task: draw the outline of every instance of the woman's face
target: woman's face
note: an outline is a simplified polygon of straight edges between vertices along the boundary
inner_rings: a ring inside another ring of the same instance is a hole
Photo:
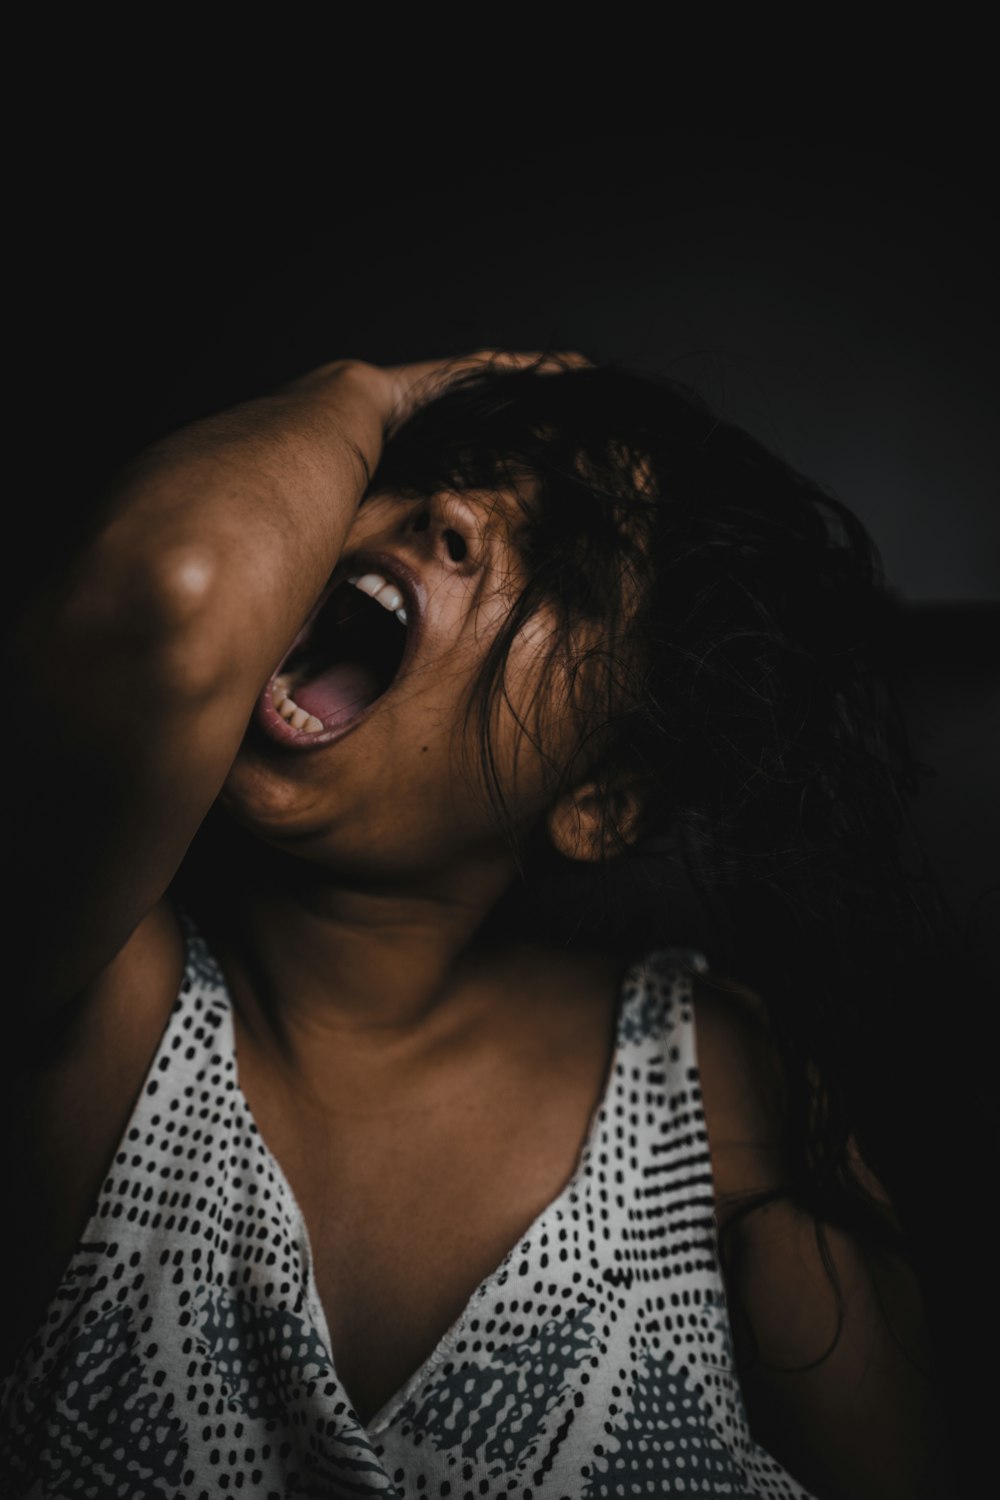
[[[283,742],[253,721],[219,796],[223,806],[242,824],[273,845],[361,878],[403,877],[454,866],[471,857],[493,859],[505,849],[485,793],[479,764],[476,714],[466,722],[466,704],[489,647],[523,588],[525,576],[516,538],[524,517],[512,493],[462,492],[416,500],[389,494],[369,497],[356,513],[341,559],[351,577],[378,571],[362,562],[349,566],[355,553],[377,553],[409,570],[420,605],[413,650],[385,692],[337,739],[308,748]],[[545,672],[556,614],[545,610],[532,617],[514,639],[492,723],[493,752],[504,795],[520,829],[532,828],[552,802],[555,771],[522,728],[527,723],[560,770],[579,740],[580,718],[560,664]],[[381,605],[352,595],[339,604],[363,623]],[[372,627],[396,628],[379,616]]]

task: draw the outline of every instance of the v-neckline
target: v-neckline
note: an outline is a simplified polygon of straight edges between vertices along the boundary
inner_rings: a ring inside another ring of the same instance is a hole
[[[592,1110],[584,1139],[571,1175],[555,1196],[543,1207],[502,1258],[499,1264],[478,1283],[461,1311],[420,1365],[366,1422],[355,1414],[359,1427],[372,1437],[387,1427],[401,1406],[421,1387],[454,1347],[474,1310],[492,1288],[505,1282],[509,1265],[527,1241],[533,1241],[549,1219],[576,1193],[594,1154],[623,1045],[623,1015],[626,1001],[645,959],[639,957],[621,971],[616,998],[611,1055],[598,1099]],[[264,1137],[240,1082],[233,1002],[222,968],[196,922],[184,911],[188,929],[185,935],[185,973],[189,972],[192,945],[198,942],[224,998],[224,1041],[233,1060],[235,1088],[239,1103],[257,1138],[268,1167],[285,1196],[306,1262],[305,1297],[317,1331],[330,1360],[332,1373],[342,1394],[352,1403],[339,1374],[325,1310],[319,1294],[312,1243],[305,1216],[282,1165]]]

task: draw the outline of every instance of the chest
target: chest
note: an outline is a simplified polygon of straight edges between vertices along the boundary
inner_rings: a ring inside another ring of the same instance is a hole
[[[613,1007],[607,1006],[603,1025],[583,1028],[582,1041],[556,1066],[527,1070],[515,1077],[504,1070],[456,1098],[452,1107],[365,1121],[341,1119],[320,1130],[315,1119],[294,1113],[261,1075],[240,1078],[264,1142],[281,1166],[301,1210],[309,1237],[317,1293],[325,1314],[336,1371],[362,1424],[369,1422],[430,1358],[472,1297],[571,1180],[604,1091],[612,1046]]]
[[[337,1373],[363,1423],[371,1419],[430,1358],[449,1329],[461,1317],[478,1286],[492,1275],[545,1207],[557,1197],[573,1172],[580,1139],[566,1132],[541,1142],[509,1141],[505,1157],[484,1148],[477,1171],[472,1163],[436,1169],[434,1155],[382,1176],[378,1196],[368,1184],[341,1182],[333,1192],[310,1189],[300,1177],[294,1189],[311,1236],[317,1292],[325,1314]]]

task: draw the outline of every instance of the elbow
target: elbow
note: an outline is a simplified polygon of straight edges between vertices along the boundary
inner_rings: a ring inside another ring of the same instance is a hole
[[[75,559],[68,573],[32,602],[6,645],[7,662],[36,674],[46,661],[74,659],[92,667],[97,662],[126,681],[133,670],[147,679],[154,672],[164,686],[190,697],[204,696],[218,685],[224,662],[220,625],[215,613],[217,566],[212,550],[200,544],[181,544],[156,557],[136,557],[119,547],[97,543]]]
[[[134,606],[141,611],[157,646],[167,651],[182,673],[189,672],[198,682],[204,674],[202,669],[212,654],[213,644],[220,633],[218,571],[217,560],[210,549],[194,544],[174,547],[171,551],[147,564],[140,596]]]
[[[180,543],[152,556],[148,548],[138,551],[110,538],[100,538],[74,560],[69,573],[45,599],[37,601],[36,608],[89,632],[128,631],[135,637],[173,634],[190,626],[204,613],[213,591],[215,564],[211,550],[199,543]]]
[[[224,667],[225,654],[219,613],[218,562],[212,550],[198,543],[174,546],[168,553],[145,563],[131,607],[131,619],[138,621],[138,633],[148,632],[149,643],[164,679],[187,696],[202,696],[215,691]]]
[[[146,568],[152,574],[151,583],[155,611],[170,629],[183,628],[202,619],[209,608],[215,591],[216,563],[211,550],[199,544],[186,544],[175,548]]]
[[[195,544],[185,544],[174,548],[151,566],[149,583],[150,603],[155,647],[164,680],[186,697],[201,698],[215,693],[225,671],[226,652],[223,646],[217,559],[211,549]]]

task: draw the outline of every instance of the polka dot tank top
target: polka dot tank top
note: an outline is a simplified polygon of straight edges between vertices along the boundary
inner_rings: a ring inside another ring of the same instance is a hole
[[[676,948],[651,951],[630,967],[619,996],[615,1056],[573,1177],[475,1293],[428,1359],[373,1419],[361,1424],[342,1385],[315,1281],[306,1224],[283,1172],[258,1130],[239,1085],[231,1004],[220,968],[188,913],[181,912],[186,948],[184,979],[125,1132],[45,1319],[0,1385],[0,1491],[4,1496],[206,1500],[235,1495],[262,1500],[354,1500],[365,1496],[588,1500],[632,1495],[813,1498],[750,1436],[737,1380],[717,1250],[712,1172],[699,1088],[691,998],[692,971],[708,968],[700,951]]]

